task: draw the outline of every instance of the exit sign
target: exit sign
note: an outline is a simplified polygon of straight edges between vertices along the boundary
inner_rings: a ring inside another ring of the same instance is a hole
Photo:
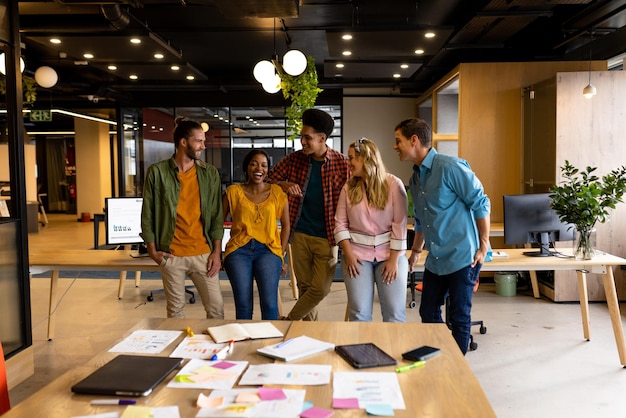
[[[32,122],[36,122],[51,121],[52,117],[51,110],[31,110],[30,115],[30,121]]]

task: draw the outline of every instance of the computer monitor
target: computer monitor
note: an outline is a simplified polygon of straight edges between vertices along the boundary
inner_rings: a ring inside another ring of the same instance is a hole
[[[539,247],[539,251],[530,251],[523,254],[530,256],[549,256],[554,254],[550,251],[550,246],[557,241],[572,241],[574,236],[574,225],[561,222],[556,213],[550,206],[551,199],[549,193],[533,194],[503,195],[504,221],[504,239],[506,245],[531,244]]]
[[[140,244],[140,252],[141,246],[144,242],[140,235],[141,231],[141,215],[143,200],[141,197],[111,197],[105,199],[105,211],[106,241],[107,245],[115,245]]]

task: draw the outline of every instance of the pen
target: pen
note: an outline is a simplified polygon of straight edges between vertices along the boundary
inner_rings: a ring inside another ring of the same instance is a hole
[[[398,373],[405,372],[410,370],[414,368],[422,367],[425,365],[425,361],[418,361],[411,364],[404,366],[399,367],[394,370]]]
[[[226,356],[230,351],[231,344],[229,342],[229,344],[220,349],[219,351],[212,356],[210,360],[214,361],[215,360],[221,360],[225,358]]]
[[[136,400],[126,399],[102,399],[98,400],[93,400],[89,403],[92,405],[134,405],[136,404]]]
[[[228,344],[228,353],[232,353],[234,349],[234,340],[231,339]]]
[[[273,348],[278,349],[284,346],[293,341],[293,338],[291,338],[289,339],[284,341],[278,344]]]

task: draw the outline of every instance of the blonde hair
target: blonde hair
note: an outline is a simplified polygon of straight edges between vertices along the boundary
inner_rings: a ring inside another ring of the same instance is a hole
[[[363,175],[359,177],[352,176],[347,183],[347,192],[349,200],[352,205],[356,205],[363,200],[363,191],[370,207],[383,210],[387,204],[389,188],[386,177],[386,170],[379,151],[375,143],[367,138],[362,138],[348,146],[354,149],[356,155],[362,159],[363,163]]]

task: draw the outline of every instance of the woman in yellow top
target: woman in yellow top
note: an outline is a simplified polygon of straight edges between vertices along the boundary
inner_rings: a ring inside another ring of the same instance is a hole
[[[253,311],[253,280],[256,279],[259,295],[262,320],[278,320],[278,286],[280,275],[286,272],[284,257],[287,248],[290,229],[287,196],[278,185],[265,183],[269,167],[269,158],[265,150],[253,149],[244,157],[242,165],[246,179],[245,183],[232,185],[227,188],[223,198],[224,220],[230,212],[232,220],[231,237],[226,246],[223,265],[230,281],[234,296],[236,312],[236,319],[252,319]],[[280,230],[277,222],[279,218],[281,223]]]

